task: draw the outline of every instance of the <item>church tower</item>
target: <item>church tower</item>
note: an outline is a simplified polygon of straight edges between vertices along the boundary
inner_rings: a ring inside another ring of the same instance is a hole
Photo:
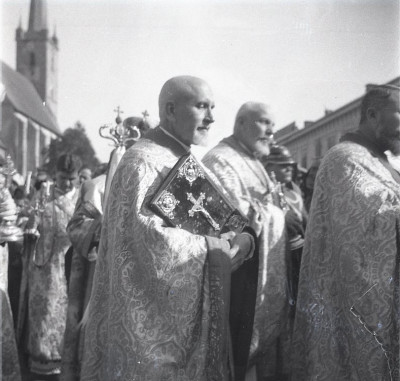
[[[47,23],[47,7],[46,0],[31,0],[30,7],[28,31],[22,29],[21,22],[16,31],[17,53],[17,62],[16,67],[18,72],[25,76],[28,80],[32,82],[41,98],[50,110],[55,118],[57,114],[57,100],[58,84],[57,80],[58,62],[58,39],[55,32],[50,36]]]

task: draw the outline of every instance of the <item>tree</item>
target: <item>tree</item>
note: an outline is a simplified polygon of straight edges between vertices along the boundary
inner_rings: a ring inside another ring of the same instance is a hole
[[[82,161],[82,165],[91,169],[95,169],[100,163],[95,154],[95,152],[89,139],[86,134],[85,128],[80,121],[77,121],[74,126],[66,129],[61,137],[57,139],[53,139],[48,147],[46,147],[43,153],[45,157],[45,162],[43,169],[51,175],[54,175],[56,171],[56,163],[59,156],[67,153],[74,154],[80,157]]]

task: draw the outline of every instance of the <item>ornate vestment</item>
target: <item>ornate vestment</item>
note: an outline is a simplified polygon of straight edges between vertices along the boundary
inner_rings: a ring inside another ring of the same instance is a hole
[[[126,380],[214,381],[227,379],[229,291],[230,281],[230,260],[223,250],[210,246],[209,240],[181,229],[168,227],[164,221],[147,207],[149,202],[180,157],[187,152],[177,143],[157,128],[152,130],[125,153],[114,175],[105,212],[85,335],[81,380],[94,380],[103,381]]]
[[[79,380],[81,351],[82,350],[81,321],[90,298],[95,264],[97,257],[97,248],[99,241],[103,214],[102,209],[106,175],[101,175],[82,184],[79,198],[73,215],[67,227],[70,239],[74,249],[72,261],[68,295],[68,307],[66,327],[64,338],[64,345],[62,357],[62,369],[61,380],[66,381]]]
[[[371,149],[352,141],[345,141],[331,149],[325,157],[320,167],[316,182],[307,229],[301,268],[293,347],[294,356],[292,377],[293,381],[324,380],[330,381],[345,380],[357,380],[370,381],[399,379],[399,247],[400,185],[394,180],[386,164],[386,158],[378,155]]]
[[[40,374],[55,374],[60,373],[63,337],[66,323],[67,301],[67,284],[65,272],[65,255],[71,244],[66,230],[67,224],[71,217],[75,207],[78,191],[74,189],[65,195],[57,195],[55,190],[55,196],[47,203],[38,228],[40,236],[34,249],[25,252],[23,275],[23,284],[21,285],[20,324],[26,319],[28,340],[27,341],[27,349],[29,356],[29,367],[32,372]],[[27,302],[27,314],[25,311]]]
[[[0,245],[0,347],[0,379],[3,381],[20,381],[21,379],[20,369],[14,327],[13,317],[8,292],[8,275],[9,255],[8,244],[3,242]],[[8,215],[15,213],[15,204],[7,188],[3,188],[0,192],[0,203],[2,206],[2,215]]]
[[[0,328],[0,343],[1,347],[0,370],[0,377],[2,381],[21,381],[20,369],[13,322],[12,313],[7,291],[8,252],[7,244],[0,245],[0,317],[1,321]]]
[[[232,136],[223,140],[204,156],[203,162],[216,176],[228,194],[244,215],[249,218],[250,225],[258,235],[259,261],[257,298],[249,364],[254,364],[259,360],[278,336],[286,322],[288,305],[287,284],[286,249],[286,236],[283,211],[273,205],[270,191],[272,184],[260,161],[255,158]],[[238,282],[232,279],[233,286]]]

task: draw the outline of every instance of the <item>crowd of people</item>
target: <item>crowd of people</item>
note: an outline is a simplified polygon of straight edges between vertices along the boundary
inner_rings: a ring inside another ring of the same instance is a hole
[[[201,235],[170,223],[178,201],[169,193],[168,218],[150,206],[152,198],[171,178],[181,157],[191,157],[191,145],[204,145],[213,122],[214,97],[210,85],[198,77],[180,76],[167,80],[159,94],[159,125],[153,129],[132,118],[141,138],[113,151],[109,165],[96,169],[84,167],[79,157],[69,153],[59,156],[54,177],[42,171],[16,184],[3,161],[0,165],[0,263],[2,380],[13,381],[108,381],[120,380],[223,381],[399,380],[399,322],[400,175],[387,158],[400,155],[399,87],[387,85],[372,87],[363,98],[359,129],[346,135],[322,158],[317,158],[308,171],[302,171],[287,148],[274,142],[274,117],[270,106],[261,102],[245,102],[237,112],[231,134],[206,153],[194,174],[207,180],[246,220],[245,229],[221,228],[213,221],[212,196],[187,194],[192,206],[185,218],[192,218],[194,208],[215,230],[214,234]]]

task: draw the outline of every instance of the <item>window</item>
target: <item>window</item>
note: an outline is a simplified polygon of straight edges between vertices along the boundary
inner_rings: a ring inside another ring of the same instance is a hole
[[[318,138],[315,143],[315,156],[318,158],[322,156],[322,145],[321,140],[322,139]]]
[[[29,63],[31,75],[34,75],[36,63],[35,53],[33,52],[30,53],[30,58]]]
[[[336,144],[335,137],[336,136],[330,136],[328,139],[328,149],[329,149],[335,145]]]
[[[303,168],[307,168],[307,155],[303,156],[302,161],[301,159],[301,164]]]

